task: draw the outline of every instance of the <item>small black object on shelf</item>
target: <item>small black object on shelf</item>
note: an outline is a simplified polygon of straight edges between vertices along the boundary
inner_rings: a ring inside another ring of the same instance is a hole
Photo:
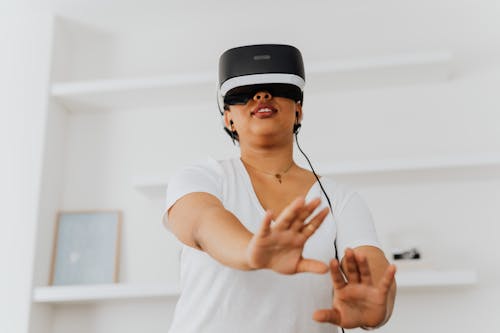
[[[400,252],[393,253],[393,259],[396,260],[409,260],[420,259],[421,257],[420,253],[417,248],[413,248]]]

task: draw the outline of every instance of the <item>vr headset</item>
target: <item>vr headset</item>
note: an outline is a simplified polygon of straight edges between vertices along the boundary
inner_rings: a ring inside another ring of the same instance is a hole
[[[219,111],[223,114],[229,105],[245,105],[259,91],[265,90],[275,97],[285,97],[303,103],[303,91],[305,84],[305,76],[302,55],[298,49],[290,45],[270,44],[237,47],[227,50],[221,56],[219,62],[219,69],[218,96]]]

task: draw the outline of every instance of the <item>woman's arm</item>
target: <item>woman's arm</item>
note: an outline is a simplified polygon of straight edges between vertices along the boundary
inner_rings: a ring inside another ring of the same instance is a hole
[[[168,211],[168,221],[166,225],[179,240],[187,245],[206,252],[223,264],[237,269],[246,270],[251,269],[246,260],[245,252],[252,235],[241,223],[234,214],[225,209],[219,199],[212,195],[204,192],[196,192],[185,195],[174,204]]]
[[[223,264],[233,268],[244,270],[268,268],[284,274],[291,274],[302,272],[324,273],[329,269],[326,264],[315,260],[303,259],[302,254],[303,248],[307,240],[319,227],[328,213],[328,208],[324,209],[317,214],[307,223],[304,222],[320,204],[319,198],[306,204],[304,198],[298,198],[291,203],[275,218],[272,212],[268,211],[263,219],[260,229],[254,234],[246,229],[234,214],[225,209],[219,199],[209,193],[195,192],[182,197],[169,209],[167,226],[180,241],[190,246],[206,252],[215,259]]]

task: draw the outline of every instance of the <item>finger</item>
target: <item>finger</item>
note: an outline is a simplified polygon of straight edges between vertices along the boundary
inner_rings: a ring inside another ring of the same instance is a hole
[[[360,274],[360,279],[362,284],[371,285],[373,284],[372,279],[372,277],[367,258],[363,255],[355,252],[354,255],[355,255],[355,259],[358,265],[358,269]]]
[[[340,326],[341,318],[339,311],[336,309],[322,309],[314,312],[313,316],[313,320],[320,322],[326,322],[331,323],[335,325]]]
[[[263,237],[267,236],[271,231],[271,224],[273,220],[273,213],[271,210],[267,210],[263,220],[259,229],[257,233],[258,236]]]
[[[302,258],[299,262],[297,266],[297,272],[307,272],[321,274],[328,272],[328,265],[327,265],[323,262],[316,260],[310,259],[306,259]]]
[[[281,230],[287,230],[293,222],[297,217],[299,213],[303,207],[305,203],[304,197],[299,197],[296,199],[284,209],[278,217],[276,223],[274,227]]]
[[[346,286],[346,282],[344,278],[340,269],[340,265],[338,261],[336,259],[332,259],[330,263],[330,270],[331,276],[333,283],[334,290],[338,290],[341,289]]]
[[[381,291],[386,295],[389,291],[395,279],[396,267],[395,265],[389,265],[384,273],[383,277],[379,283],[379,287]]]
[[[304,207],[290,227],[290,229],[295,230],[293,231],[298,231],[304,226],[304,222],[314,211],[321,203],[321,199],[319,198],[315,198],[305,205]]]
[[[329,208],[327,207],[322,210],[315,216],[311,219],[311,221],[306,224],[301,228],[301,232],[308,238],[319,228],[325,219],[329,212]]]
[[[360,275],[358,270],[358,266],[355,260],[354,256],[354,252],[352,249],[348,248],[349,249],[346,249],[344,258],[346,265],[347,270],[346,275],[347,279],[349,283],[359,283],[360,281]]]

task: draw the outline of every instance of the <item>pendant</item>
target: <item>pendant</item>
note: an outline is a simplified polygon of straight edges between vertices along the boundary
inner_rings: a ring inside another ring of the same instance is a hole
[[[281,174],[275,174],[275,176],[281,185],[282,181]]]

